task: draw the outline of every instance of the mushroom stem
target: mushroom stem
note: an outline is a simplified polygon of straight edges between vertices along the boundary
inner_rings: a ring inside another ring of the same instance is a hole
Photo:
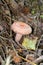
[[[16,42],[20,41],[20,40],[22,36],[22,35],[17,33],[15,39]]]

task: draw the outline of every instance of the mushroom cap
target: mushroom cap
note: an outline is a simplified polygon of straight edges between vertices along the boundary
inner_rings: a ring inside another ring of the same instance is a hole
[[[14,22],[11,26],[11,29],[16,33],[24,35],[30,34],[32,31],[31,27],[27,24],[26,23],[17,21],[18,22]]]

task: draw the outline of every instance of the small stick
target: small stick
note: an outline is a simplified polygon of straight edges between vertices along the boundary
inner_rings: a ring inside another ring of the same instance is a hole
[[[41,56],[34,61],[32,62],[39,63],[41,61],[43,61],[43,55]]]
[[[20,13],[21,16],[28,21],[32,22],[30,21],[34,20],[32,18],[28,18],[22,13]]]
[[[31,62],[31,61],[24,58],[20,56],[19,55],[20,58],[28,62],[33,65],[37,65],[35,63]]]
[[[6,60],[6,64],[4,65],[10,65],[10,62],[11,56],[12,55],[8,56]]]

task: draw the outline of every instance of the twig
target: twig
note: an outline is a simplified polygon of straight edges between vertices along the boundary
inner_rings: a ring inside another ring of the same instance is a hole
[[[11,56],[12,55],[8,56],[6,60],[6,64],[4,65],[9,65],[10,63]]]
[[[8,40],[10,39],[0,36],[0,38],[5,39],[3,40]]]
[[[18,42],[17,43],[22,49],[26,49]]]
[[[1,50],[3,54],[4,60],[5,58],[5,54],[2,48],[1,49]]]
[[[0,55],[0,61],[2,64],[3,65],[4,63],[4,61]]]
[[[18,56],[18,54],[13,44],[12,45],[13,49],[17,56]]]
[[[32,62],[37,63],[38,63],[42,61],[43,61],[43,55],[41,56],[34,61]]]
[[[33,62],[31,62],[31,61],[24,58],[20,56],[19,57],[24,60],[33,65],[37,65]]]

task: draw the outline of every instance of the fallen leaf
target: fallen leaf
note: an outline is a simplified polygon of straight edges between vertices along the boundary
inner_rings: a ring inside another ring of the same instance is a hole
[[[43,15],[40,15],[41,18],[43,18]]]
[[[21,60],[22,59],[18,56],[14,56],[13,59],[13,60],[15,63],[19,63]]]
[[[36,39],[32,39],[24,38],[24,40],[22,44],[22,47],[23,45],[26,49],[30,49],[35,50],[35,46],[37,41],[37,37]]]
[[[30,13],[34,14],[36,12],[34,10]]]
[[[22,10],[23,13],[26,14],[30,13],[30,9],[28,7],[24,7]]]

